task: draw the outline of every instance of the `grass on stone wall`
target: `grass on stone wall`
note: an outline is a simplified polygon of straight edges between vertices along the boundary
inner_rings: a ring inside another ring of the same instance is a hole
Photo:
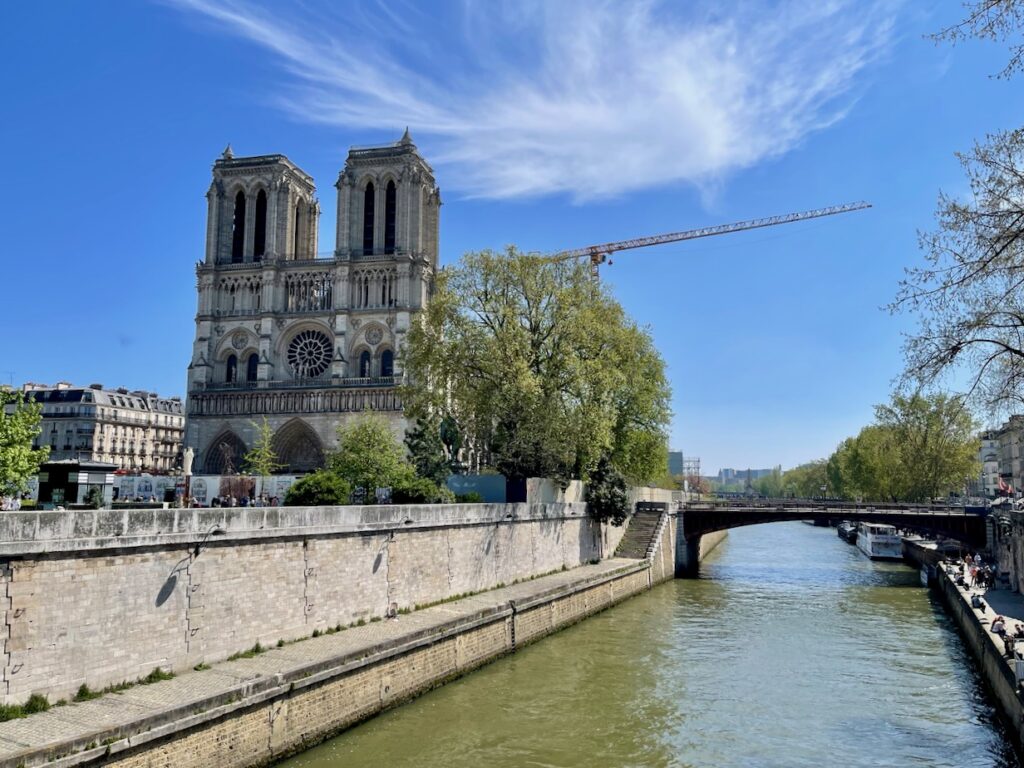
[[[148,674],[133,681],[124,681],[111,685],[99,690],[93,690],[84,682],[73,697],[74,702],[88,701],[110,693],[119,693],[138,685],[148,685],[158,682],[174,679],[175,673],[156,667]]]
[[[51,706],[46,696],[34,692],[24,704],[20,705],[0,705],[0,722],[26,717],[31,714],[48,710]]]

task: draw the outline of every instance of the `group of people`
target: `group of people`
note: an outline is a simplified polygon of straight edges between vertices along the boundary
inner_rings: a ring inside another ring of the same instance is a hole
[[[0,511],[20,511],[22,502],[19,494],[9,496],[0,496]]]
[[[991,566],[983,563],[980,553],[972,556],[969,554],[964,556],[963,565],[963,571],[965,584],[972,587],[984,589],[990,588],[993,584],[995,573]]]
[[[279,499],[275,496],[269,496],[265,494],[251,498],[244,494],[240,499],[230,494],[226,496],[216,496],[211,500],[210,507],[252,507],[279,506]]]
[[[1010,631],[1005,618],[1001,615],[997,615],[990,626],[990,631],[1000,637],[1004,644],[1004,653],[1005,657],[1010,659],[1015,658],[1015,646],[1017,642],[1024,639],[1024,624],[1017,622],[1012,632]]]

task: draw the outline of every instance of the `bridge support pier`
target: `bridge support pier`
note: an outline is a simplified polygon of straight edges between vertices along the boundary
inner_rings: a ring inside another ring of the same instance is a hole
[[[685,537],[683,530],[683,517],[680,515],[675,545],[675,578],[695,578],[698,573],[700,554],[700,538],[689,539]]]

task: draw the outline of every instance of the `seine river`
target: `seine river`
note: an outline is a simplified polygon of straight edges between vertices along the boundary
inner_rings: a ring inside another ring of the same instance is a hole
[[[834,529],[783,522],[735,530],[702,566],[700,579],[672,581],[374,719],[283,764],[292,768],[372,766],[447,768],[702,766],[1014,766],[1019,764],[955,628],[913,570],[900,564],[872,563],[836,536]]]

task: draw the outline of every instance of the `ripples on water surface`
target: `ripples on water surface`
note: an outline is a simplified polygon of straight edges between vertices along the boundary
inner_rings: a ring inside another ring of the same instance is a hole
[[[900,564],[873,563],[836,536],[834,529],[779,523],[735,530],[702,566],[701,579],[672,581],[379,717],[285,763],[290,768],[377,766],[431,768],[468,768],[646,766],[1013,766],[1018,764],[956,631],[913,570]]]

